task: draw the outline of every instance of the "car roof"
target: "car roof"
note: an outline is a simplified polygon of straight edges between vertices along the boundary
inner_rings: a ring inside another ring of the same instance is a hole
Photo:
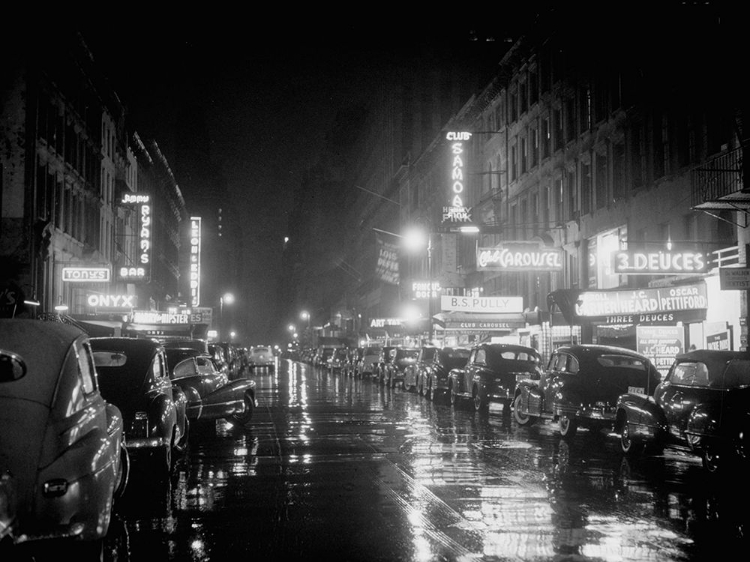
[[[579,355],[598,355],[603,353],[627,355],[640,358],[647,358],[642,354],[630,349],[614,346],[598,344],[578,344],[574,345],[562,345],[553,351],[565,351]]]
[[[690,362],[694,361],[704,363],[708,368],[709,377],[712,381],[716,377],[721,376],[728,362],[734,360],[741,360],[750,361],[750,352],[744,351],[722,350],[712,350],[700,349],[679,354],[675,358],[676,362]]]
[[[50,404],[67,355],[77,339],[89,339],[87,333],[77,327],[59,322],[45,321],[29,319],[7,319],[0,319],[0,349],[13,352],[21,356],[27,365],[27,375],[16,381],[0,384],[0,395],[23,396],[41,403]]]

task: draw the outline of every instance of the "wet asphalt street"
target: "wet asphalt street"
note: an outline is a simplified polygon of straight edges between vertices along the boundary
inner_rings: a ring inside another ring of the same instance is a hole
[[[332,375],[303,364],[282,360],[276,372],[257,372],[259,406],[251,429],[239,430],[223,422],[192,430],[190,451],[175,469],[171,490],[163,491],[136,474],[110,533],[117,550],[107,556],[121,560],[177,561],[316,560],[358,561],[549,560],[642,561],[726,560],[727,553],[748,552],[750,523],[750,484],[706,479],[698,459],[673,449],[660,456],[630,462],[622,457],[612,436],[592,435],[583,430],[568,444],[550,423],[521,428],[493,406],[488,415],[431,402],[417,394],[380,387],[375,382]]]

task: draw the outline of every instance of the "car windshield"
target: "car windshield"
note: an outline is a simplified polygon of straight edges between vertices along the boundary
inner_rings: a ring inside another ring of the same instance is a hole
[[[419,354],[419,349],[399,349],[396,354],[395,359],[407,359],[407,360],[411,359],[416,360]]]

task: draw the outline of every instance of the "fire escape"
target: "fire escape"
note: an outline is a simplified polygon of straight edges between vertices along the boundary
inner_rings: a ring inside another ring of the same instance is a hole
[[[750,213],[750,186],[744,186],[743,177],[743,156],[746,144],[733,150],[719,155],[693,170],[692,177],[692,208],[706,213],[716,218],[730,223],[742,228],[747,228],[750,224],[748,217]],[[728,217],[733,216],[722,211],[737,211],[737,217],[736,222]]]

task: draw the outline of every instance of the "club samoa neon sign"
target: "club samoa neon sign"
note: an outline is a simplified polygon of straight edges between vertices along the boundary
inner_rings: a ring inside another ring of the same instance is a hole
[[[450,183],[451,187],[450,194],[449,206],[443,207],[443,213],[442,217],[443,223],[467,223],[472,221],[470,209],[466,207],[464,199],[465,183],[466,150],[465,143],[471,139],[472,133],[468,132],[447,132],[446,137],[450,144]]]

